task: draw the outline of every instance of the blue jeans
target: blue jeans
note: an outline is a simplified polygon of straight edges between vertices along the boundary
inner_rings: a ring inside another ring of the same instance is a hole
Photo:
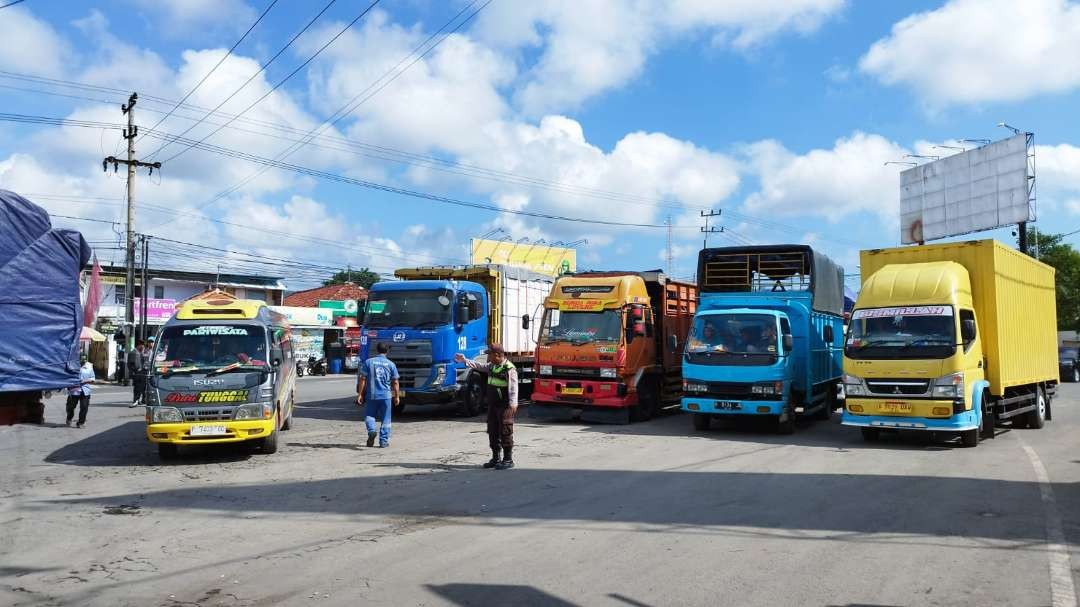
[[[380,446],[387,446],[389,442],[391,427],[391,414],[392,408],[390,399],[367,399],[365,402],[365,421],[368,434],[376,432],[376,419],[381,420],[381,427],[379,430],[379,442]]]

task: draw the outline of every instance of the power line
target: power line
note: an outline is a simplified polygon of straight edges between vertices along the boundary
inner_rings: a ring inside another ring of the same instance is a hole
[[[282,54],[326,12],[337,0],[330,0],[316,16],[312,19],[266,62],[239,87],[235,90],[212,110],[206,113],[204,117],[197,121],[180,135],[185,135],[201,123],[206,118],[213,114],[223,106],[242,90],[260,74]],[[148,157],[153,158],[172,142],[164,142],[161,146]]]
[[[159,126],[194,93],[203,85],[206,81],[224,62],[233,52],[247,37],[277,3],[280,0],[272,0],[266,8],[238,40],[229,48],[227,52],[202,78],[194,87],[190,90],[161,118],[150,128],[153,130]]]
[[[19,4],[25,1],[26,0],[13,0],[5,4],[1,5],[0,4],[0,9],[2,9]]]

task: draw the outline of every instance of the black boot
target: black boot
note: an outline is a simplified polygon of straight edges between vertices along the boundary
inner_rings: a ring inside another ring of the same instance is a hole
[[[506,447],[504,450],[504,455],[503,459],[496,464],[495,467],[497,470],[501,470],[510,469],[514,467],[514,463],[512,459],[512,447]]]
[[[487,469],[496,468],[500,461],[500,449],[492,449],[492,458],[490,461],[483,464],[483,468]]]

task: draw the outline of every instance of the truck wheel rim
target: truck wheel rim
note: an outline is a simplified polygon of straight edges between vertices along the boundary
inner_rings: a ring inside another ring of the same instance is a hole
[[[1045,398],[1043,392],[1039,390],[1037,398],[1038,416],[1039,414],[1040,419],[1045,418],[1046,405],[1045,404]]]
[[[1078,369],[1074,367],[1073,374],[1073,383],[1080,382],[1080,369]]]

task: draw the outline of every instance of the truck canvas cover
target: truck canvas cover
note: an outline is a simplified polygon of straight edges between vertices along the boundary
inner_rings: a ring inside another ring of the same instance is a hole
[[[786,291],[810,291],[813,310],[841,316],[844,310],[843,268],[822,253],[807,245],[791,245],[755,246],[712,248],[700,250],[697,275],[701,293],[766,291],[782,296]]]
[[[0,189],[0,336],[0,391],[23,391],[61,388],[79,383],[78,343],[82,321],[78,274],[90,258],[91,249],[78,231],[53,229],[46,210],[12,192]]]

